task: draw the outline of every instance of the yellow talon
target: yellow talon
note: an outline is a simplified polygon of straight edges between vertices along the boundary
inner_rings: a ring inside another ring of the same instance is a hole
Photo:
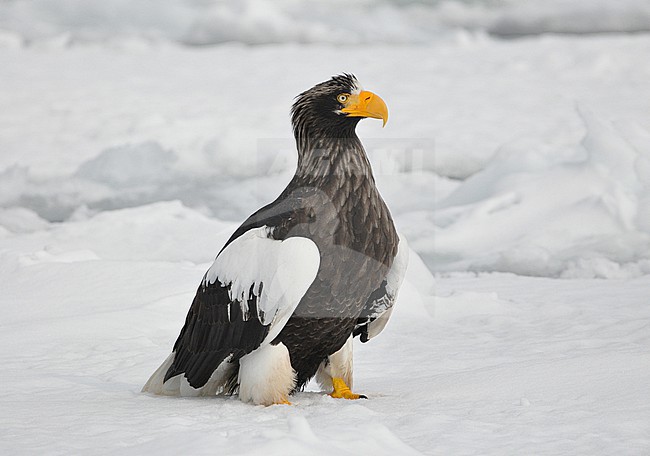
[[[275,405],[294,405],[285,397],[283,397],[280,401],[274,404]]]
[[[333,398],[356,399],[362,398],[366,399],[366,396],[361,395],[353,393],[342,378],[332,378],[334,390],[330,395]]]

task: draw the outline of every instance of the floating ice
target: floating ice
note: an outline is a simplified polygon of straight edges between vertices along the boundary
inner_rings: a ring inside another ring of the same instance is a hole
[[[476,30],[507,37],[540,34],[549,32],[578,34],[612,32],[637,32],[650,30],[650,5],[644,0],[599,1],[559,0],[540,2],[535,0],[494,2],[487,0],[461,1],[418,1],[386,0],[379,2],[367,0],[352,2],[341,0],[320,1],[312,0],[299,2],[288,0],[269,2],[261,0],[221,1],[119,0],[106,1],[96,0],[34,0],[0,2],[0,45],[15,47],[24,44],[39,43],[48,47],[65,47],[80,43],[108,41],[123,46],[140,46],[165,40],[191,45],[205,45],[230,42],[253,44],[284,43],[333,43],[337,44],[384,43],[396,44],[433,42],[452,29]]]

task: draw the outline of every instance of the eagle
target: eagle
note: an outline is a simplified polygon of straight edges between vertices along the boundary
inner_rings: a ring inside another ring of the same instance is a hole
[[[239,226],[223,247],[201,281],[172,352],[143,387],[144,392],[165,395],[196,396],[237,394],[242,401],[258,405],[289,404],[289,395],[302,390],[313,377],[334,398],[356,399],[367,397],[352,392],[353,338],[366,342],[381,332],[389,319],[408,264],[408,246],[396,230],[391,215],[376,186],[370,163],[355,130],[362,118],[382,119],[384,126],[389,115],[386,104],[378,95],[362,89],[355,75],[344,73],[318,84],[297,96],[291,110],[291,119],[298,155],[295,175],[276,200],[258,210]]]

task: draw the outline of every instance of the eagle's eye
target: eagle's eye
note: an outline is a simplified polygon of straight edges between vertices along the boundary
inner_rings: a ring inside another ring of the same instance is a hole
[[[339,94],[337,97],[338,102],[341,103],[345,103],[348,99],[349,95],[347,94]]]

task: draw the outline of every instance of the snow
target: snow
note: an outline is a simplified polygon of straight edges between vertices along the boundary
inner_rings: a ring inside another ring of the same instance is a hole
[[[174,398],[144,395],[138,392],[149,375],[166,356],[180,328],[195,289],[209,263],[198,263],[190,251],[184,261],[162,259],[157,252],[104,251],[101,237],[85,251],[104,252],[90,259],[71,242],[82,233],[91,238],[97,223],[91,218],[53,240],[26,233],[2,240],[2,322],[0,358],[4,367],[0,448],[3,453],[54,454],[81,452],[87,454],[212,453],[217,449],[226,454],[323,454],[335,451],[348,455],[372,450],[374,454],[440,454],[569,453],[610,454],[620,452],[640,454],[650,449],[650,404],[645,393],[650,379],[648,277],[620,280],[530,278],[508,274],[466,275],[433,278],[414,253],[393,317],[385,331],[367,344],[356,344],[355,389],[371,398],[363,401],[335,401],[312,387],[292,398],[293,406],[254,407],[234,399]],[[127,218],[123,210],[96,215],[115,228],[111,237],[117,249],[123,240],[144,245],[152,237],[172,235],[182,239],[196,231],[191,224],[160,223],[147,232],[138,232],[118,222]],[[37,254],[48,241],[62,246],[67,237],[69,244],[55,256],[67,255],[66,261],[39,260]],[[149,206],[127,210],[133,220],[156,218]],[[177,202],[158,206],[158,213],[180,212]],[[178,242],[176,256],[182,258],[187,244]],[[13,263],[7,249],[22,253]]]
[[[645,224],[646,198],[649,189],[645,180],[643,163],[650,158],[650,142],[646,142],[637,149],[610,124],[587,112],[582,112],[588,132],[582,142],[583,156],[558,163],[543,154],[517,148],[502,150],[485,169],[467,179],[437,205],[436,217],[444,220],[435,234],[435,245],[425,240],[419,244],[433,263],[437,257],[463,259],[442,265],[441,269],[456,269],[495,270],[545,276],[612,277],[650,273],[650,264],[645,254],[650,246],[649,233]],[[476,225],[481,225],[481,237],[475,237]],[[604,263],[612,266],[603,268]]]
[[[650,31],[650,5],[644,0],[549,0],[467,0],[462,2],[447,0],[358,0],[354,2],[335,0],[324,2],[317,0],[280,0],[271,2],[263,0],[243,0],[236,2],[224,0],[140,0],[135,4],[127,0],[29,0],[6,0],[0,4],[0,41],[12,46],[32,45],[65,46],[108,41],[117,45],[138,45],[144,43],[171,41],[192,45],[238,42],[255,45],[273,43],[329,43],[336,44],[401,43],[416,44],[434,41],[458,30],[478,31],[504,37],[535,35],[549,32],[576,34]]]
[[[648,30],[648,3],[640,0],[478,2],[386,1],[373,8],[370,2],[276,2],[155,1],[0,1],[0,179],[0,362],[2,366],[0,453],[5,454],[332,454],[645,454],[649,452],[650,310],[647,305],[650,275],[650,35],[601,32]],[[290,178],[296,160],[288,113],[294,95],[342,70],[355,73],[365,88],[382,96],[391,111],[388,125],[365,121],[357,128],[370,156],[381,191],[411,248],[409,268],[390,323],[376,339],[355,346],[355,390],[370,399],[348,402],[329,398],[314,383],[291,399],[295,406],[255,407],[232,398],[168,398],[139,393],[145,381],[170,352],[198,284],[226,240],[247,215],[276,197]],[[495,36],[529,35],[517,40],[497,40]],[[577,35],[544,35],[547,30]]]
[[[58,222],[83,219],[96,213],[175,199],[209,217],[237,223],[278,194],[290,178],[296,157],[287,115],[294,95],[334,72],[358,68],[360,82],[387,100],[392,117],[386,128],[368,121],[358,127],[375,167],[379,184],[402,232],[433,271],[496,271],[552,277],[635,277],[649,272],[648,153],[650,149],[649,98],[640,95],[650,90],[650,64],[642,57],[650,51],[647,35],[588,38],[547,37],[503,42],[478,37],[417,47],[371,46],[352,48],[289,45],[246,48],[234,44],[200,49],[161,45],[145,50],[90,46],[65,49],[0,49],[3,105],[15,107],[0,114],[0,207],[29,209],[42,219]],[[267,72],[260,84],[257,67]],[[395,71],[386,71],[386,62],[392,62]],[[56,64],[57,72],[42,71]]]

